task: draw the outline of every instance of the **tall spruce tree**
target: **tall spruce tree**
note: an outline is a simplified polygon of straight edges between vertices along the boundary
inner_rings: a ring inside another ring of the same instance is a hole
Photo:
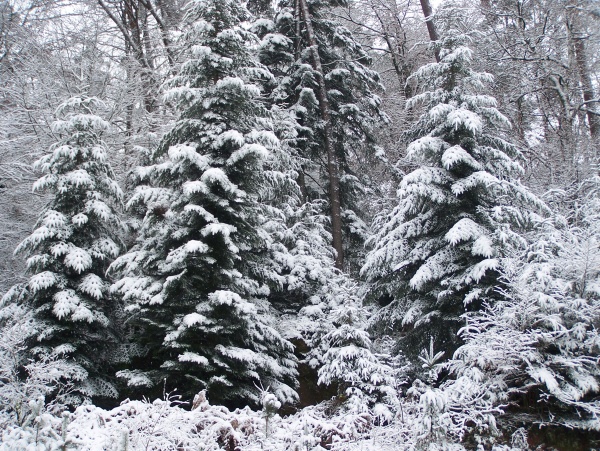
[[[378,74],[370,68],[371,58],[350,31],[333,18],[332,8],[340,6],[340,2],[292,0],[284,0],[272,24],[262,20],[257,30],[262,39],[259,51],[262,62],[269,66],[278,79],[278,85],[273,89],[271,98],[278,106],[292,113],[296,126],[296,137],[290,144],[301,161],[298,180],[305,200],[326,199],[330,210],[332,242],[337,254],[335,259],[336,267],[346,270],[351,269],[360,255],[355,249],[361,249],[368,232],[360,213],[358,194],[363,193],[366,179],[355,169],[378,152],[373,133],[374,126],[385,117],[379,109],[380,100],[376,93],[381,87]],[[344,253],[350,258],[344,265]]]
[[[262,99],[260,86],[273,76],[254,59],[249,47],[257,43],[257,37],[241,25],[250,18],[248,11],[235,0],[191,1],[187,10],[188,31],[183,35],[183,44],[187,57],[178,74],[168,84],[167,99],[176,104],[181,112],[180,118],[155,151],[152,165],[138,169],[140,184],[129,203],[131,207],[143,205],[146,210],[136,247],[114,264],[113,269],[124,276],[113,288],[123,295],[135,317],[135,340],[141,349],[139,358],[134,359],[134,369],[120,372],[131,385],[155,385],[166,377],[169,387],[177,387],[186,398],[205,388],[211,402],[233,405],[260,404],[260,386],[269,387],[281,401],[295,401],[296,364],[292,346],[271,325],[267,298],[272,280],[270,256],[271,234],[264,228],[277,212],[266,200],[278,178],[286,178],[274,160],[279,145]]]
[[[433,336],[437,345],[450,352],[456,345],[460,316],[465,310],[478,308],[482,296],[493,297],[498,280],[499,258],[526,244],[522,233],[541,219],[539,214],[547,210],[543,203],[518,182],[520,152],[514,145],[502,138],[502,129],[509,126],[507,119],[497,110],[495,98],[480,93],[492,79],[491,75],[474,71],[471,67],[472,52],[467,45],[470,39],[466,35],[450,34],[439,42],[440,62],[424,65],[413,77],[425,90],[408,101],[409,109],[421,103],[425,111],[407,134],[408,142],[407,161],[419,167],[401,180],[398,192],[399,204],[390,214],[379,219],[380,230],[373,238],[374,249],[370,253],[362,272],[373,285],[373,296],[388,305],[379,314],[379,320],[393,323],[408,334],[403,341],[406,352],[414,355]]]
[[[31,276],[27,283],[8,292],[3,301],[17,300],[33,311],[34,329],[28,344],[32,356],[42,358],[64,358],[71,366],[69,372],[64,375],[74,387],[75,403],[91,398],[113,398],[117,395],[111,370],[118,340],[115,319],[118,306],[109,294],[109,283],[105,276],[106,269],[121,250],[120,234],[121,224],[116,210],[122,202],[122,194],[108,161],[107,148],[100,138],[110,125],[93,112],[103,104],[96,98],[74,97],[62,104],[56,113],[63,118],[53,124],[52,131],[63,138],[49,152],[33,165],[45,173],[34,185],[34,191],[49,193],[50,201],[41,213],[35,229],[17,248],[15,252],[28,254],[27,266]]]

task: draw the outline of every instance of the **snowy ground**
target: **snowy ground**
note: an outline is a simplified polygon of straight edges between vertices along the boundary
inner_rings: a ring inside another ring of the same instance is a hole
[[[60,417],[45,413],[40,414],[25,427],[10,426],[2,434],[1,451],[60,450],[71,449],[95,451],[106,450],[194,450],[301,451],[328,450],[395,451],[426,449],[464,450],[463,446],[450,443],[430,444],[419,441],[415,420],[418,409],[418,405],[407,405],[389,424],[381,425],[370,413],[352,414],[346,410],[332,415],[327,412],[333,408],[331,402],[306,408],[293,415],[285,417],[274,414],[267,417],[264,410],[256,412],[248,408],[232,411],[220,406],[212,406],[207,402],[197,402],[194,410],[181,408],[168,401],[157,400],[153,402],[137,401],[125,401],[118,407],[108,411],[91,405],[79,407],[73,414],[65,413]],[[527,449],[518,447],[495,447],[497,451]]]

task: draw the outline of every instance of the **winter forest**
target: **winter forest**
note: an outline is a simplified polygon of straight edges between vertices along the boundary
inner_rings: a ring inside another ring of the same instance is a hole
[[[599,0],[197,0],[0,0],[0,450],[184,450],[267,451],[538,450],[579,451],[600,449],[600,4]]]

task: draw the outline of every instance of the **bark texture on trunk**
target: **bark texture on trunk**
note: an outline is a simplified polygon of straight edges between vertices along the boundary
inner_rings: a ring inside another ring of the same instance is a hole
[[[597,101],[593,87],[592,80],[589,69],[588,68],[585,47],[585,42],[583,38],[576,38],[574,45],[576,61],[582,85],[583,97],[585,104],[585,109],[591,136],[595,141],[600,141],[600,119],[595,110],[595,105]]]
[[[333,247],[336,252],[335,266],[339,269],[343,268],[344,257],[342,239],[341,205],[340,196],[340,179],[339,162],[332,143],[331,134],[331,128],[330,109],[325,82],[324,74],[318,50],[318,44],[315,37],[310,14],[306,0],[299,0],[299,5],[305,24],[308,42],[311,54],[312,65],[317,75],[318,89],[317,98],[318,96],[321,118],[324,123],[324,143],[327,156],[329,183],[329,192],[331,211],[331,220],[333,243]]]
[[[431,42],[439,41],[439,36],[437,30],[433,21],[433,10],[431,4],[429,0],[420,0],[425,20]],[[439,64],[440,60],[440,56],[439,49],[435,49],[435,56],[436,60]]]

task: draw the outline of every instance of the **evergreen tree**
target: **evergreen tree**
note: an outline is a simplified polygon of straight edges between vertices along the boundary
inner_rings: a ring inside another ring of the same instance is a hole
[[[331,246],[331,235],[327,230],[328,218],[321,213],[322,202],[307,202],[302,204],[295,198],[282,208],[284,220],[273,221],[268,225],[274,244],[271,249],[271,262],[278,281],[271,291],[269,298],[274,307],[281,313],[290,313],[296,316],[302,308],[308,305],[322,304],[325,297],[333,291],[340,273],[334,268],[334,252]]]
[[[461,421],[471,427],[479,423],[475,418],[480,417],[487,423],[493,423],[493,418],[484,418],[494,409],[501,414],[508,404],[512,407],[499,421],[506,429],[514,427],[511,420],[518,414],[521,422],[527,418],[533,423],[563,425],[581,432],[595,427],[600,409],[600,372],[598,366],[600,336],[595,325],[600,319],[600,305],[598,301],[600,293],[600,248],[598,244],[597,209],[591,208],[581,219],[581,226],[563,226],[560,231],[550,226],[526,252],[517,257],[502,259],[503,298],[486,304],[481,311],[465,313],[466,325],[459,331],[465,342],[446,365],[455,379],[441,386],[446,392],[459,394],[456,398],[462,409],[458,415],[470,414],[469,421]],[[470,400],[464,395],[471,392]]]
[[[403,341],[408,352],[420,349],[430,339],[424,328],[434,337],[437,346],[452,352],[456,339],[461,313],[468,309],[477,309],[482,296],[494,296],[493,288],[498,284],[499,258],[526,243],[521,233],[540,220],[538,213],[547,208],[515,179],[522,170],[518,162],[521,155],[515,146],[501,137],[502,128],[509,125],[505,117],[498,111],[494,97],[480,94],[485,84],[492,81],[491,75],[474,71],[471,67],[472,52],[467,46],[469,37],[455,33],[439,41],[441,62],[426,65],[417,71],[413,79],[426,89],[408,101],[409,109],[422,103],[425,111],[406,136],[409,142],[406,159],[419,167],[402,179],[398,192],[399,205],[379,222],[380,230],[373,238],[374,249],[370,253],[362,272],[373,285],[373,297],[388,304],[379,315],[379,319],[402,327],[408,334]]]
[[[250,17],[245,8],[233,0],[191,1],[187,10],[188,32],[182,37],[187,59],[176,76],[168,83],[167,100],[176,103],[181,113],[179,120],[154,152],[152,164],[137,171],[141,182],[129,203],[131,207],[143,205],[146,209],[137,244],[132,251],[115,262],[113,269],[124,274],[113,288],[124,296],[136,318],[136,342],[141,345],[140,358],[134,360],[134,369],[119,372],[132,385],[155,385],[165,377],[188,398],[205,388],[211,402],[238,405],[260,403],[260,386],[268,387],[282,401],[295,401],[296,364],[291,345],[272,327],[267,299],[270,284],[276,278],[271,261],[271,235],[265,227],[277,212],[268,202],[273,186],[286,175],[278,170],[276,158],[279,145],[262,99],[260,85],[273,78],[269,72],[254,60],[249,48],[257,42],[256,36],[240,25]]]
[[[328,332],[322,339],[327,348],[326,352],[323,357],[324,363],[318,372],[319,376],[319,383],[327,385],[334,383],[338,384],[340,394],[348,397],[351,410],[355,410],[362,413],[370,407],[376,406],[376,413],[388,419],[392,417],[389,407],[395,409],[398,403],[396,382],[394,378],[394,369],[382,362],[372,349],[372,344],[368,332],[364,329],[366,313],[355,296],[350,295],[344,304],[333,311],[333,321],[336,327]]]
[[[335,200],[332,191],[339,190],[341,229],[336,231],[335,218],[331,218],[332,239],[337,252],[335,261],[338,268],[342,269],[343,254],[348,254],[350,261],[343,269],[350,269],[360,256],[360,250],[367,235],[367,228],[359,208],[359,195],[364,193],[366,180],[357,170],[378,152],[373,133],[374,126],[385,117],[379,108],[380,98],[374,93],[381,88],[378,74],[370,68],[371,58],[348,29],[332,18],[331,10],[340,2],[306,2],[307,18],[301,11],[302,0],[282,2],[273,24],[262,20],[256,28],[262,39],[259,49],[261,61],[270,67],[279,80],[271,94],[272,101],[292,114],[296,129],[296,136],[290,145],[301,162],[298,180],[305,200],[326,199],[330,210]],[[333,175],[328,153],[329,147],[333,153],[336,168]],[[336,234],[343,232],[343,249],[336,246]],[[336,189],[331,183],[331,177],[338,177]]]
[[[97,98],[74,97],[61,105],[56,113],[64,118],[53,123],[53,132],[64,137],[46,154],[33,165],[45,173],[34,185],[33,191],[49,193],[52,197],[40,215],[34,232],[17,247],[15,252],[28,254],[27,266],[31,276],[25,286],[12,288],[7,294],[3,302],[15,301],[22,302],[33,311],[34,332],[27,345],[32,355],[42,360],[50,358],[63,358],[72,365],[67,377],[72,380],[78,399],[116,397],[117,393],[111,379],[110,371],[118,338],[114,320],[119,305],[109,295],[105,272],[112,260],[119,255],[121,247],[119,236],[121,225],[115,209],[122,202],[122,194],[107,159],[107,149],[100,137],[110,125],[92,112],[102,104]]]

